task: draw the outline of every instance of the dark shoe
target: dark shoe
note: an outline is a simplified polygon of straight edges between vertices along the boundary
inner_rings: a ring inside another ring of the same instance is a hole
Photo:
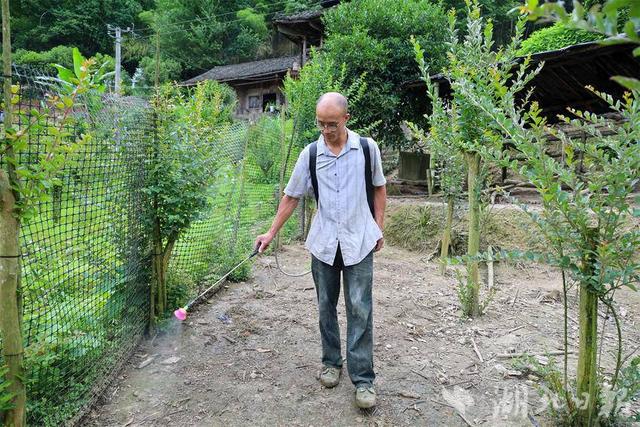
[[[331,388],[337,386],[339,382],[341,374],[341,368],[337,368],[326,366],[324,366],[319,378],[321,383],[324,387]]]
[[[373,408],[376,404],[376,393],[374,387],[371,385],[356,386],[355,400],[357,407],[362,409]]]

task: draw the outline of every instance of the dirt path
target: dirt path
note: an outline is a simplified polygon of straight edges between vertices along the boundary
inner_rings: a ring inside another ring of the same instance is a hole
[[[455,274],[439,277],[437,263],[427,261],[419,254],[387,247],[375,259],[374,311],[375,339],[374,357],[377,376],[378,406],[372,411],[361,411],[353,405],[353,388],[346,374],[336,389],[324,389],[315,378],[319,369],[320,345],[312,277],[292,278],[279,274],[272,257],[263,256],[255,263],[253,280],[230,285],[197,309],[184,324],[173,323],[166,332],[143,344],[103,400],[83,424],[94,426],[224,426],[257,425],[272,426],[428,425],[459,426],[474,425],[531,426],[530,415],[541,425],[548,425],[539,409],[543,406],[536,390],[538,378],[516,370],[507,359],[497,355],[509,352],[541,353],[562,349],[560,274],[544,267],[496,266],[496,295],[486,315],[475,321],[461,321],[457,303]],[[640,297],[628,292],[621,306],[628,351],[639,344]],[[309,268],[309,256],[301,246],[289,246],[280,257],[284,270],[299,271]],[[609,320],[604,356],[609,371],[613,364],[609,350],[614,348],[614,333]],[[571,320],[570,329],[574,345],[569,350],[577,351],[577,325]],[[342,300],[338,312],[344,337],[344,304]],[[569,355],[570,366],[575,365],[575,355]],[[575,291],[571,294],[571,304],[575,305]]]

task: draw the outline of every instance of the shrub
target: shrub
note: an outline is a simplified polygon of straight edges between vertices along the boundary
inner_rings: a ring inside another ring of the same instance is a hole
[[[367,89],[362,98],[352,104],[352,115],[358,118],[364,127],[380,123],[373,136],[377,139],[399,147],[406,141],[399,126],[402,119],[419,120],[420,113],[403,89],[403,84],[419,79],[419,71],[415,66],[409,37],[414,36],[427,52],[427,62],[431,70],[438,73],[445,62],[447,19],[441,5],[429,2],[386,0],[355,0],[344,3],[326,13],[324,19],[327,35],[322,54],[337,64],[346,64],[346,77],[345,82],[347,86],[366,73]]]
[[[73,47],[61,45],[53,48],[48,51],[39,52],[22,49],[17,49],[13,59],[14,63],[21,65],[28,65],[40,68],[52,68],[50,64],[59,64],[71,69],[73,65],[72,55]]]
[[[167,305],[167,293],[165,277],[174,246],[182,234],[211,204],[210,193],[221,165],[232,160],[224,156],[230,154],[227,144],[232,112],[235,106],[235,96],[229,87],[213,81],[206,81],[185,92],[174,85],[165,85],[155,101],[155,108],[158,115],[158,137],[151,149],[154,161],[148,165],[148,179],[142,191],[148,198],[152,207],[145,218],[145,225],[152,236],[155,254],[153,264],[157,301],[157,315],[163,314]]]
[[[534,32],[528,38],[522,42],[520,49],[518,50],[518,54],[522,56],[535,53],[560,49],[569,46],[592,41],[604,39],[604,35],[583,30],[569,28],[559,22],[553,26],[541,29]]]

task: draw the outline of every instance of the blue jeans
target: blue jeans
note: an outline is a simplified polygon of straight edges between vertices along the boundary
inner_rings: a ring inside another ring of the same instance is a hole
[[[322,344],[322,361],[324,365],[338,368],[342,366],[340,334],[336,308],[340,292],[340,274],[342,271],[344,284],[344,295],[347,317],[347,366],[350,379],[354,385],[372,385],[375,378],[373,367],[373,320],[372,297],[373,261],[373,252],[369,253],[360,263],[352,266],[344,266],[339,245],[333,266],[327,264],[312,256],[312,272],[316,289],[319,311],[319,322]]]

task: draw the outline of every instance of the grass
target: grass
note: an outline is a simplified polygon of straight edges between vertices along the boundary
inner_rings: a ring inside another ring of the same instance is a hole
[[[446,208],[443,204],[412,204],[394,205],[392,201],[388,206],[385,233],[385,238],[390,244],[414,251],[425,252],[432,252],[436,250],[440,241],[445,222]],[[483,215],[480,247],[483,252],[490,246],[495,250],[501,249],[508,250],[545,250],[545,242],[538,232],[537,228],[530,220],[527,214],[515,208],[489,211]],[[453,250],[453,255],[463,255],[466,251],[466,242],[467,230],[466,211],[457,210],[454,219],[454,224],[452,232]]]

